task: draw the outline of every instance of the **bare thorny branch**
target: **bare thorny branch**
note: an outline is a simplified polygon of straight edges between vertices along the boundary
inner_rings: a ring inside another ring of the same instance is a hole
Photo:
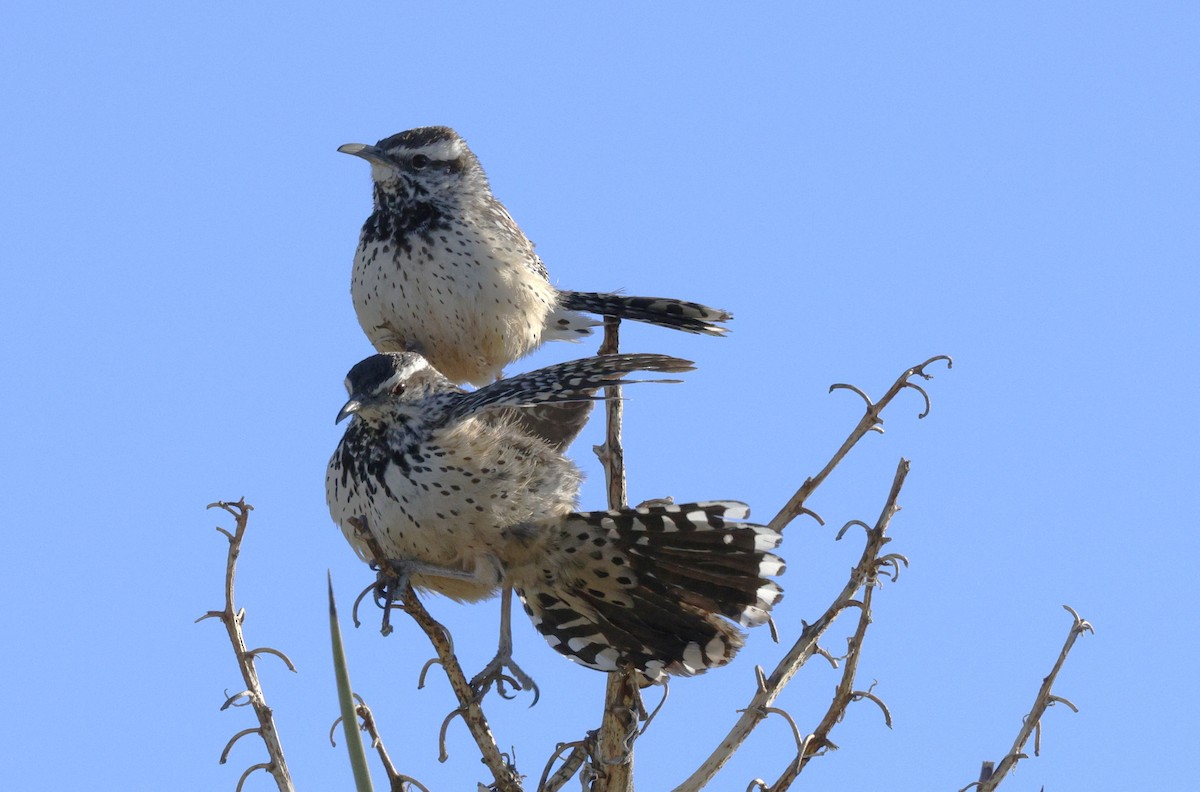
[[[359,728],[370,736],[372,746],[378,754],[388,779],[391,792],[409,792],[413,786],[422,792],[430,792],[426,786],[412,777],[400,773],[393,762],[381,738],[373,713],[360,695],[354,693],[354,698],[358,702],[355,711],[359,719]],[[336,746],[334,735],[336,729],[343,719],[339,716],[331,726],[329,738],[331,743]]]
[[[923,387],[911,382],[913,377],[920,377],[927,381],[933,377],[924,370],[937,361],[945,361],[948,369],[952,367],[952,359],[945,355],[938,355],[904,372],[877,402],[873,402],[863,391],[852,385],[838,383],[830,386],[829,392],[840,389],[849,390],[859,395],[866,402],[867,409],[857,425],[824,467],[814,476],[806,480],[770,523],[771,527],[782,530],[796,517],[802,514],[808,514],[821,522],[820,518],[804,507],[807,500],[855,445],[870,431],[883,433],[881,413],[900,392],[906,389],[914,389],[924,397],[925,408],[917,417],[922,420],[930,412],[930,399]]]
[[[894,553],[892,557],[879,558],[877,552],[873,557],[873,569],[862,589],[862,601],[848,600],[845,606],[858,606],[860,613],[855,633],[849,638],[842,676],[828,709],[812,734],[799,739],[798,754],[786,767],[778,780],[767,789],[771,792],[781,792],[789,788],[799,774],[813,757],[837,747],[828,737],[834,726],[843,719],[850,704],[863,699],[871,700],[881,709],[886,725],[890,728],[892,724],[891,715],[886,705],[869,689],[865,691],[855,690],[854,684],[867,628],[872,620],[871,606],[874,589],[879,584],[878,577],[887,574],[885,568],[888,563],[907,563],[907,559]],[[880,549],[887,540],[881,536],[891,515],[897,510],[894,499],[900,490],[896,484],[878,524],[867,531],[880,533]],[[902,459],[897,474],[898,479],[907,474],[908,462]],[[760,683],[760,690],[765,690],[769,685]]]
[[[897,511],[896,500],[909,466],[902,459],[889,498],[875,528],[852,520],[866,529],[869,542],[842,593],[817,621],[805,627],[802,635],[768,678],[759,668],[756,694],[718,750],[677,790],[700,790],[728,760],[758,723],[774,713],[790,724],[798,751],[773,786],[756,779],[750,786],[777,792],[787,789],[811,757],[836,746],[827,737],[852,701],[869,698],[881,707],[890,726],[890,716],[885,705],[870,691],[854,691],[853,683],[866,627],[870,622],[871,587],[891,569],[893,579],[904,557],[894,554],[880,557],[889,518]],[[639,734],[638,721],[647,719],[634,672],[610,674],[601,727],[581,740],[560,745],[543,772],[537,789],[555,792],[579,772],[581,783],[594,792],[630,792],[632,788],[633,744]],[[446,761],[445,733],[453,719],[462,717],[494,779],[490,788],[499,792],[521,792],[521,778],[508,755],[499,751],[481,706],[484,691],[473,688],[459,665],[448,630],[430,616],[407,582],[397,598],[385,604],[384,633],[391,632],[387,614],[392,606],[403,610],[413,618],[432,642],[438,656],[428,662],[421,676],[434,664],[442,666],[460,705],[445,718],[439,735],[440,761]],[[789,713],[770,704],[808,658],[817,653],[837,662],[817,641],[843,609],[853,606],[860,608],[859,626],[849,643],[843,675],[828,712],[811,735],[803,736]],[[869,431],[882,431],[880,413],[900,391],[910,387],[924,395],[926,406],[919,418],[929,413],[929,397],[921,387],[908,381],[915,376],[931,378],[923,369],[935,361],[951,359],[941,355],[907,371],[875,404],[860,390],[848,385],[831,386],[856,392],[868,403],[866,412],[852,433],[818,475],[806,480],[770,524],[780,530],[802,513],[821,518],[806,508],[805,502],[855,444]],[[619,388],[606,389],[607,426],[605,443],[595,449],[606,470],[609,508],[622,508],[626,502],[621,425],[623,407]],[[357,711],[385,767],[393,790],[425,786],[397,771],[381,741],[370,710],[361,701]],[[210,612],[235,626],[240,640],[241,616],[232,612],[232,571],[249,506],[215,503],[238,517],[237,537],[222,530],[232,541],[227,583],[227,612]],[[365,522],[359,519],[356,526],[380,573],[393,580],[406,579],[392,568]],[[618,349],[618,320],[607,320],[600,354],[615,354]],[[234,642],[252,675],[255,654],[274,653],[290,664],[286,657],[272,649],[245,651],[243,643]],[[243,777],[256,769],[286,770],[280,750],[277,761],[252,767]],[[244,694],[251,702],[263,701],[256,680]],[[260,728],[241,731],[230,744],[245,734],[268,730]],[[853,598],[856,591],[866,587],[861,601]],[[555,762],[565,754],[562,764],[552,772]]]
[[[867,529],[867,544],[841,593],[818,619],[804,628],[802,634],[768,677],[760,676],[755,695],[720,744],[697,770],[676,788],[674,792],[694,792],[703,788],[730,759],[757,725],[770,714],[782,712],[770,705],[807,660],[815,654],[828,655],[818,644],[819,639],[846,607],[860,607],[860,620],[847,657],[847,669],[828,712],[812,735],[802,739],[797,755],[772,787],[759,779],[750,785],[778,792],[787,788],[813,755],[834,746],[828,739],[828,733],[841,718],[850,701],[869,696],[854,695],[852,684],[863,634],[870,621],[870,597],[865,592],[862,601],[853,599],[860,588],[876,585],[881,567],[892,566],[894,578],[900,562],[908,562],[900,555],[879,556],[888,539],[884,534],[891,517],[898,509],[896,501],[909,467],[907,460],[901,459],[888,498],[874,529],[858,521],[849,522],[839,534],[839,539],[850,524],[858,524]],[[945,361],[949,369],[953,362],[948,356],[938,355],[905,371],[878,401],[873,401],[861,390],[851,385],[835,384],[829,390],[846,389],[858,394],[866,404],[864,415],[826,465],[814,476],[807,479],[772,520],[770,526],[783,531],[798,515],[807,514],[823,524],[823,520],[806,506],[808,499],[856,444],[870,431],[882,432],[882,412],[900,392],[912,388],[923,396],[926,408],[917,416],[923,419],[930,411],[930,401],[926,390],[910,381],[916,376],[928,380],[933,376],[924,370],[935,362]],[[889,722],[890,717],[880,701],[870,695],[883,709]]]
[[[593,792],[633,792],[633,744],[638,732],[638,720],[643,711],[635,671],[610,672],[607,685],[601,726],[592,756],[591,768],[595,776],[592,786]],[[627,495],[622,438],[623,405],[620,386],[605,388],[606,404],[606,436],[604,445],[594,449],[605,469],[607,488],[608,509],[617,509],[626,506]],[[598,351],[600,355],[617,354],[619,350],[619,318],[605,317],[604,338]]]
[[[410,585],[405,582],[405,588],[393,603],[387,603],[386,608],[398,607],[409,615],[427,635],[437,655],[435,662],[441,666],[460,705],[444,719],[439,736],[439,761],[445,762],[448,758],[445,743],[446,730],[456,717],[461,717],[479,748],[483,761],[493,776],[492,788],[498,792],[522,792],[521,778],[508,756],[500,751],[482,708],[482,694],[472,688],[457,659],[447,630],[428,613]],[[394,580],[405,579],[400,570],[395,570],[366,523],[364,518],[354,520],[358,535],[369,548],[374,564],[381,574]],[[385,621],[385,632],[389,629]]]
[[[633,743],[640,734],[638,722],[647,718],[641,699],[636,671],[617,671],[609,674],[600,728],[588,734],[584,739],[560,745],[545,767],[538,786],[539,792],[553,792],[559,789],[577,773],[584,773],[580,781],[594,792],[633,792]],[[623,403],[619,386],[605,388],[606,426],[605,442],[593,449],[605,470],[608,509],[620,509],[627,504],[627,495],[622,438]],[[607,355],[619,353],[619,318],[605,317],[604,338],[596,354]],[[553,764],[570,747],[562,766],[552,773]]]
[[[234,532],[218,527],[229,543],[225,579],[225,604],[222,610],[208,612],[196,620],[198,622],[208,618],[217,618],[224,624],[246,687],[243,691],[227,698],[221,709],[233,706],[251,706],[259,722],[258,727],[245,729],[234,735],[221,753],[220,763],[225,763],[233,746],[241,737],[251,734],[258,734],[265,744],[270,761],[252,765],[242,773],[236,788],[239,792],[250,774],[257,770],[264,770],[273,776],[279,790],[291,792],[294,788],[282,749],[271,709],[267,705],[255,666],[255,658],[261,654],[271,654],[281,659],[292,672],[297,671],[289,658],[283,653],[271,648],[247,649],[242,628],[246,612],[236,610],[234,604],[234,588],[236,565],[252,507],[241,500],[235,503],[223,501],[211,504],[207,508],[220,508],[234,516],[235,522]]]
[[[889,728],[892,715],[873,689],[856,690],[854,684],[866,631],[871,621],[871,601],[882,576],[895,579],[907,559],[899,554],[882,554],[891,517],[900,509],[896,502],[910,466],[901,458],[884,508],[874,526],[853,519],[836,535],[839,540],[852,524],[863,527],[868,542],[842,591],[815,622],[805,625],[801,635],[769,675],[756,666],[756,692],[718,748],[673,792],[692,792],[704,788],[764,719],[776,714],[790,726],[797,749],[772,785],[756,778],[747,789],[763,792],[785,792],[812,758],[837,747],[828,737],[853,702],[869,699],[879,707]],[[646,727],[638,728],[639,721],[648,721],[634,672],[610,674],[601,727],[577,741],[561,744],[547,763],[536,788],[541,792],[556,792],[578,774],[585,789],[595,792],[632,792],[633,743]],[[241,628],[246,613],[234,610],[234,573],[251,506],[242,501],[210,504],[235,516],[235,532],[218,528],[229,540],[224,610],[209,612],[196,621],[216,617],[225,624],[247,689],[228,698],[222,707],[252,705],[260,726],[242,730],[228,742],[219,760],[224,764],[233,745],[244,735],[260,734],[272,760],[249,767],[238,780],[238,791],[255,769],[271,772],[280,790],[294,789],[253,662],[259,654],[274,654],[295,672],[287,656],[272,648],[247,649]],[[441,665],[460,705],[442,722],[439,761],[446,761],[445,736],[451,721],[461,716],[493,777],[491,791],[522,792],[521,777],[507,754],[500,752],[482,709],[483,690],[472,687],[457,660],[449,631],[429,615],[408,583],[385,607],[404,609],[425,632],[438,654],[422,669],[421,685],[430,666]],[[771,704],[812,655],[822,655],[838,668],[838,660],[818,644],[820,638],[844,610],[858,607],[858,625],[849,640],[841,677],[827,711],[811,734],[804,734],[789,713]],[[846,389],[858,394],[866,404],[864,416],[825,466],[801,486],[769,524],[780,531],[803,513],[824,522],[806,506],[808,499],[861,438],[871,431],[883,432],[881,413],[902,390],[912,389],[923,395],[925,408],[918,417],[923,419],[931,409],[928,393],[911,378],[931,379],[925,368],[938,360],[953,365],[948,356],[937,356],[904,372],[877,403],[853,385],[835,384],[829,390]],[[1010,751],[994,769],[986,762],[980,780],[961,789],[993,790],[1025,755],[1024,747],[1032,735],[1037,756],[1042,715],[1049,706],[1060,702],[1076,711],[1074,704],[1050,691],[1078,635],[1094,629],[1073,610],[1065,606],[1075,621],[1051,674],[1046,677]],[[606,389],[606,440],[594,449],[605,468],[609,508],[621,508],[627,503],[621,430],[623,407],[619,387]],[[399,773],[383,745],[371,711],[359,697],[360,727],[370,734],[394,792],[427,788],[416,780]],[[356,526],[381,574],[396,581],[407,579],[391,566],[363,519]],[[600,355],[618,352],[618,320],[607,319]],[[386,609],[383,632],[391,632]]]
[[[830,707],[817,729],[807,737],[797,737],[798,750],[775,784],[768,787],[763,781],[756,781],[759,789],[777,792],[787,789],[812,756],[834,746],[827,736],[834,725],[841,720],[850,702],[867,696],[852,689],[863,637],[870,620],[870,588],[876,584],[882,566],[890,563],[890,557],[880,557],[880,551],[889,540],[885,533],[892,516],[899,510],[896,501],[909,469],[909,461],[901,459],[890,492],[877,524],[867,531],[867,544],[841,593],[814,623],[806,625],[801,635],[768,676],[758,669],[757,689],[751,701],[720,744],[697,770],[673,792],[694,792],[703,788],[729,760],[759,723],[770,715],[784,712],[771,705],[798,670],[815,654],[829,655],[819,648],[818,640],[844,610],[852,606],[860,609],[859,627],[851,639],[844,672]],[[864,587],[868,588],[861,601],[853,598]],[[891,721],[884,706],[886,720]]]
[[[1069,700],[1051,693],[1053,685],[1077,638],[1085,632],[1094,633],[1094,628],[1067,604],[1064,608],[1073,616],[1073,622],[1060,654],[1049,675],[1045,677],[1029,713],[1024,717],[1022,726],[1008,754],[994,768],[991,762],[985,762],[980,780],[967,785],[960,792],[975,789],[985,792],[992,792],[1020,760],[1028,758],[1023,749],[1032,734],[1035,740],[1034,756],[1040,754],[1041,719],[1047,708],[1060,702],[1076,713],[1079,709]]]
[[[854,691],[852,685],[865,629],[870,620],[870,590],[859,603],[851,598],[860,587],[875,585],[880,565],[891,565],[896,572],[903,556],[893,555],[882,558],[878,555],[887,539],[882,535],[891,516],[899,508],[894,504],[909,464],[902,459],[888,504],[875,529],[868,529],[868,546],[842,594],[816,624],[806,628],[800,639],[769,680],[760,676],[759,691],[728,738],[679,790],[702,788],[729,758],[757,723],[770,714],[780,714],[791,724],[798,741],[798,756],[770,790],[784,790],[814,752],[831,746],[827,735],[851,701],[869,697],[882,708],[890,726],[890,715],[882,702],[870,692]],[[789,714],[769,705],[811,653],[824,653],[816,641],[844,608],[858,604],[861,614],[859,629],[851,641],[846,670],[829,712],[813,735],[802,739]],[[596,741],[585,740],[575,744],[569,758],[589,755],[594,776],[592,792],[629,792],[632,788],[633,744],[638,713],[643,712],[633,674],[611,673],[605,701],[605,718]],[[919,417],[927,416],[931,404],[926,390],[910,381],[913,377],[932,378],[924,369],[940,359],[952,366],[949,356],[936,356],[906,371],[878,402],[872,402],[861,390],[849,385],[833,385],[830,390],[849,389],[861,395],[868,407],[862,419],[824,468],[802,485],[770,524],[780,531],[797,516],[807,513],[820,520],[804,503],[867,431],[882,431],[882,410],[903,390],[913,388],[925,398],[925,408]],[[620,441],[622,406],[617,388],[607,394],[607,432],[605,444],[594,449],[605,467],[610,508],[619,508],[626,503],[623,457]],[[614,354],[618,347],[618,320],[608,319],[605,325],[605,339],[598,353]],[[559,778],[565,767],[553,776],[548,776],[556,754],[547,766],[540,789],[557,789],[546,784]],[[587,749],[599,742],[599,755]]]

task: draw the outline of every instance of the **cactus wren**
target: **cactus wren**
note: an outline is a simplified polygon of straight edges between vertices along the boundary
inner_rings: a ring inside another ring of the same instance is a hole
[[[374,210],[363,226],[353,268],[351,293],[358,320],[378,352],[418,351],[451,381],[483,386],[500,377],[505,366],[529,353],[548,340],[578,340],[599,323],[579,311],[636,320],[696,333],[723,335],[730,313],[694,303],[665,298],[629,297],[615,294],[565,291],[554,288],[534,247],[493,194],[479,161],[458,134],[447,127],[425,127],[402,132],[371,145],[346,143],[337,150],[360,157],[371,163],[374,186]]]
[[[729,501],[658,505],[593,512],[576,511],[581,471],[556,448],[513,417],[514,408],[595,399],[597,388],[636,381],[621,379],[632,371],[678,372],[692,369],[690,362],[662,355],[622,354],[566,362],[495,382],[470,393],[457,388],[417,353],[376,354],[353,367],[345,381],[350,397],[337,419],[354,416],[330,461],[325,482],[330,514],[360,556],[371,558],[352,521],[362,518],[388,559],[396,559],[414,586],[469,603],[515,588],[536,627],[557,651],[584,665],[604,671],[633,667],[655,681],[667,674],[693,675],[729,662],[745,640],[733,622],[746,626],[762,624],[783,592],[769,577],[782,573],[784,562],[772,553],[782,536],[771,528],[737,521],[749,515],[745,504]]]

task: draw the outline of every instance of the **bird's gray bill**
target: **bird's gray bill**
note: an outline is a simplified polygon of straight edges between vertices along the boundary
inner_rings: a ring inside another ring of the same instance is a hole
[[[356,398],[352,398],[343,406],[336,417],[335,424],[340,423],[348,417],[358,412],[363,405],[361,401]]]
[[[360,157],[370,162],[378,162],[382,164],[387,164],[386,156],[383,151],[377,147],[372,145],[357,143],[349,143],[341,146],[337,149],[338,152]]]

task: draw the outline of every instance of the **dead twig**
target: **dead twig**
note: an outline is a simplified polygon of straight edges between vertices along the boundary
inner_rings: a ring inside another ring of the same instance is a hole
[[[855,632],[848,640],[848,650],[844,660],[842,675],[830,705],[814,732],[805,739],[803,749],[769,788],[769,792],[783,792],[791,787],[796,778],[812,758],[837,747],[829,738],[834,726],[842,721],[850,704],[865,698],[874,701],[883,712],[886,725],[890,728],[892,724],[890,712],[884,703],[869,689],[865,691],[855,691],[854,684],[866,631],[872,620],[871,607],[873,592],[878,580],[870,579],[865,583],[862,600],[857,604],[861,612]]]
[[[633,744],[638,732],[638,715],[642,710],[635,671],[621,671],[608,674],[601,728],[593,745],[592,766],[596,774],[592,786],[593,792],[633,792]],[[594,449],[605,470],[609,509],[623,508],[627,502],[627,495],[622,438],[623,403],[619,386],[605,388],[606,406],[606,435],[604,444]],[[618,354],[620,319],[607,316],[604,321],[604,339],[598,350],[599,355]]]
[[[537,788],[538,792],[556,792],[564,786],[580,769],[590,754],[589,743],[594,737],[594,732],[587,739],[568,743],[561,743],[556,747],[556,751],[547,762]],[[550,773],[554,763],[570,747],[570,752],[556,771]]]
[[[889,539],[885,534],[892,517],[899,509],[896,502],[909,468],[909,461],[900,459],[891,489],[876,526],[867,532],[867,545],[841,593],[815,622],[806,626],[801,635],[770,675],[765,678],[759,670],[756,693],[737,721],[717,747],[692,775],[675,788],[674,792],[696,792],[704,787],[729,760],[759,723],[765,719],[772,704],[785,686],[811,656],[819,652],[818,640],[845,609],[856,605],[866,612],[864,604],[854,599],[855,594],[876,576],[882,549]],[[804,753],[795,760],[795,772],[799,772],[804,760],[813,751],[811,738],[805,742]],[[786,770],[782,780],[795,776]],[[825,736],[825,748],[830,745]]]
[[[719,746],[674,792],[693,792],[704,787],[732,756],[765,715],[765,709],[812,654],[829,655],[817,645],[819,638],[845,608],[857,603],[852,596],[869,579],[876,575],[883,545],[888,540],[884,535],[887,524],[896,509],[895,500],[910,464],[902,458],[880,522],[873,531],[860,521],[848,522],[838,534],[839,540],[850,524],[858,524],[867,529],[868,540],[862,556],[841,594],[817,621],[804,627],[802,634],[768,680],[762,678],[754,698]],[[924,389],[910,381],[914,376],[927,380],[933,377],[924,370],[935,362],[945,361],[948,369],[954,364],[949,356],[939,354],[903,372],[878,401],[872,401],[865,392],[854,386],[840,383],[830,386],[830,392],[843,388],[859,395],[867,405],[862,418],[821,470],[803,483],[768,524],[780,532],[798,516],[807,513],[823,525],[824,521],[805,504],[809,498],[857,443],[870,431],[882,432],[882,412],[901,391],[913,388],[924,398],[924,408],[917,418],[925,418],[931,410],[930,396]],[[893,579],[898,570],[894,556],[887,559],[894,566]],[[803,764],[798,761],[796,773]]]
[[[1035,756],[1040,754],[1040,737],[1041,719],[1047,708],[1056,703],[1061,703],[1078,713],[1078,708],[1069,700],[1052,694],[1051,689],[1077,638],[1085,632],[1094,633],[1094,627],[1067,604],[1064,608],[1073,616],[1073,623],[1059,656],[1049,675],[1045,677],[1029,713],[1024,717],[1022,726],[1008,754],[990,771],[986,761],[980,780],[967,785],[960,792],[974,788],[987,792],[994,790],[1019,761],[1029,757],[1023,751],[1031,735],[1035,736]]]
[[[417,780],[399,772],[392,760],[382,740],[372,711],[359,694],[355,693],[354,698],[357,702],[355,712],[359,719],[359,728],[371,737],[371,745],[379,756],[388,777],[391,792],[410,792],[410,784],[423,792],[429,792],[428,788]],[[331,726],[329,737],[331,745],[337,746],[334,736],[338,725],[343,719],[339,716]]]
[[[428,613],[407,581],[394,603],[384,603],[385,613],[393,607],[398,607],[410,616],[426,634],[437,654],[437,661],[442,667],[459,704],[442,725],[439,741],[439,761],[446,761],[448,757],[445,747],[445,732],[454,716],[461,716],[481,752],[482,760],[493,776],[492,788],[498,792],[522,792],[521,776],[511,762],[499,749],[482,708],[481,696],[471,687],[454,652],[448,631]],[[386,557],[363,517],[351,519],[359,536],[369,549],[376,568],[383,575],[394,580],[404,578]]]
[[[774,518],[769,523],[773,529],[781,530],[800,514],[811,513],[805,509],[805,502],[856,444],[870,431],[882,432],[882,412],[900,392],[906,389],[915,389],[924,396],[926,408],[917,416],[924,419],[930,412],[929,394],[921,387],[909,381],[914,377],[920,377],[926,380],[932,379],[932,375],[925,372],[925,368],[939,361],[945,361],[948,369],[952,367],[952,359],[945,355],[937,355],[905,371],[877,402],[872,402],[864,392],[854,386],[840,383],[830,386],[830,391],[844,389],[858,394],[866,404],[865,413],[854,429],[824,467],[814,476],[806,480]]]
[[[258,727],[239,731],[227,744],[220,756],[219,763],[224,764],[234,743],[247,734],[256,733],[262,738],[270,758],[269,762],[256,764],[246,769],[238,781],[237,790],[241,789],[247,777],[257,769],[271,773],[280,792],[291,792],[294,788],[271,710],[267,705],[261,684],[255,666],[257,655],[266,653],[277,656],[295,673],[295,666],[287,656],[278,650],[264,647],[248,650],[242,628],[246,611],[234,609],[234,587],[237,563],[252,507],[241,498],[237,503],[222,501],[210,504],[207,508],[219,508],[231,514],[235,520],[234,532],[216,527],[229,541],[224,588],[225,592],[224,609],[217,611],[210,611],[197,619],[217,618],[225,625],[246,689],[237,695],[227,697],[222,709],[232,706],[251,706],[259,722]]]

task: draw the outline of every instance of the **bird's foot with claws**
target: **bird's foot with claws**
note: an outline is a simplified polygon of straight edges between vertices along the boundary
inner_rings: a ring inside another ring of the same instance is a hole
[[[531,691],[533,695],[532,707],[540,697],[540,691],[535,681],[511,658],[511,648],[507,651],[501,650],[480,672],[471,679],[470,685],[480,700],[494,684],[497,692],[503,699],[514,699],[516,693],[522,691]]]

